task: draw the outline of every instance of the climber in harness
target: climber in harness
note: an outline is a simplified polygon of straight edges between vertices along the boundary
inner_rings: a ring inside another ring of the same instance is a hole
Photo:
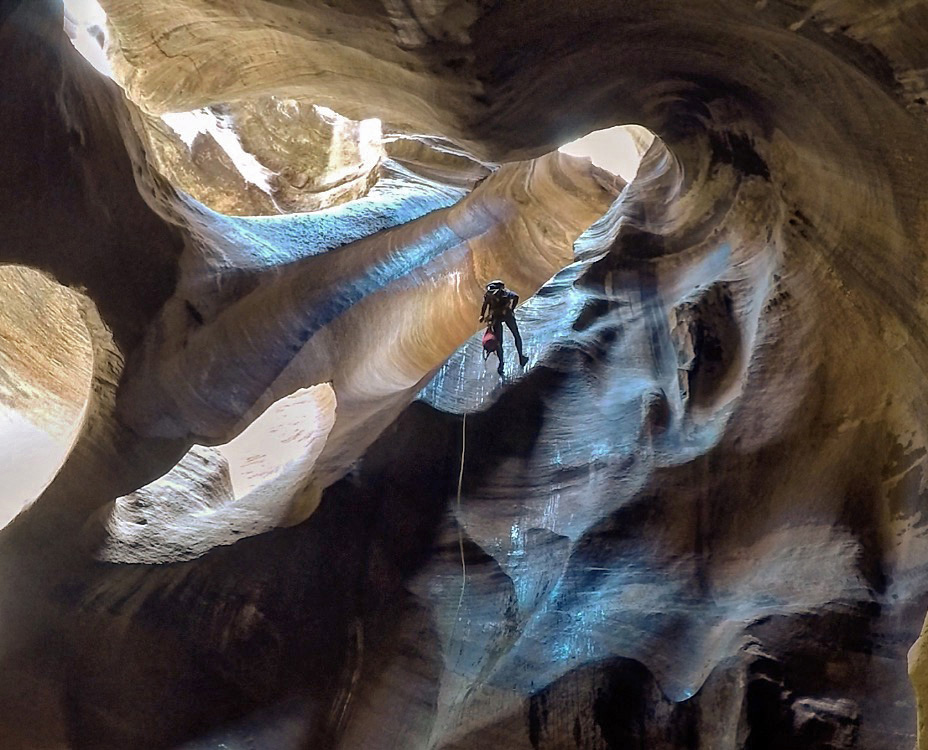
[[[515,309],[519,301],[519,296],[506,288],[504,282],[499,280],[494,280],[487,284],[480,319],[481,323],[487,323],[487,328],[483,338],[483,345],[486,359],[490,353],[496,353],[498,360],[498,372],[500,376],[504,376],[504,365],[502,339],[502,326],[504,322],[512,333],[519,358],[520,366],[524,368],[528,360],[522,349],[522,341],[514,314]]]

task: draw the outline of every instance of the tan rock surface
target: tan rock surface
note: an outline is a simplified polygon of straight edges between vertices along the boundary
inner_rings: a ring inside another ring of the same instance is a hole
[[[263,215],[318,210],[363,197],[379,175],[380,162],[384,155],[379,122],[374,119],[359,123],[299,100],[267,97],[259,99],[162,117],[144,116],[138,119],[146,153],[161,174],[175,186],[216,211],[231,215]]]

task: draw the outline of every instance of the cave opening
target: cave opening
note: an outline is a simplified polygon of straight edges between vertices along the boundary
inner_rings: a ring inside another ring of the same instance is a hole
[[[114,73],[106,53],[108,38],[106,13],[97,0],[63,0],[64,20],[64,31],[73,46],[97,71],[108,78],[113,79]]]
[[[154,168],[170,183],[205,206],[221,214],[240,217],[283,216],[327,209],[365,196],[380,178],[386,154],[381,123],[376,117],[355,121],[306,99],[270,95],[208,105],[194,110],[165,112],[155,115],[138,106],[132,123]],[[114,42],[104,8],[95,0],[64,0],[64,29],[73,46],[98,72],[125,88],[128,84],[114,68],[111,56]]]
[[[150,564],[193,559],[212,549],[300,520],[316,508],[322,491],[314,474],[315,464],[322,453],[335,422],[336,396],[330,384],[323,383],[298,390],[274,402],[230,440],[212,445],[194,444],[168,473],[129,494],[115,499],[100,521],[106,534],[96,553],[101,560]]]
[[[0,438],[5,448],[0,454],[0,526],[5,525],[24,508],[37,499],[54,478],[68,457],[83,424],[91,394],[94,355],[91,336],[83,316],[83,301],[77,293],[29,267],[0,265],[0,286],[6,293],[0,312]]]
[[[626,183],[630,183],[635,179],[643,156],[654,141],[655,137],[653,133],[643,126],[628,124],[593,131],[560,147],[560,152],[573,156],[590,158],[594,165],[621,177]]]

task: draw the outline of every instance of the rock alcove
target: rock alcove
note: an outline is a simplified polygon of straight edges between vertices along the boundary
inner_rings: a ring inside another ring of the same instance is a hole
[[[62,450],[29,476],[35,501],[0,531],[0,745],[12,748],[475,748],[858,748],[894,750],[916,744],[924,674],[918,638],[928,605],[928,547],[923,520],[926,391],[925,288],[925,3],[810,2],[434,2],[104,1],[96,5],[32,0],[0,9],[0,60],[5,70],[0,157],[4,373],[60,428]],[[484,281],[498,276],[529,300],[521,310],[532,366],[501,389],[487,379],[473,339]],[[634,123],[656,135],[631,183],[556,148],[586,134]],[[468,442],[458,503],[462,434]]]

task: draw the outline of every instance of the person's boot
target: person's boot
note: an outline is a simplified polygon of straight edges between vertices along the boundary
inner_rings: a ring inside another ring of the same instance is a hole
[[[525,367],[529,360],[529,358],[525,355],[520,353],[519,357],[520,367],[523,368]]]

